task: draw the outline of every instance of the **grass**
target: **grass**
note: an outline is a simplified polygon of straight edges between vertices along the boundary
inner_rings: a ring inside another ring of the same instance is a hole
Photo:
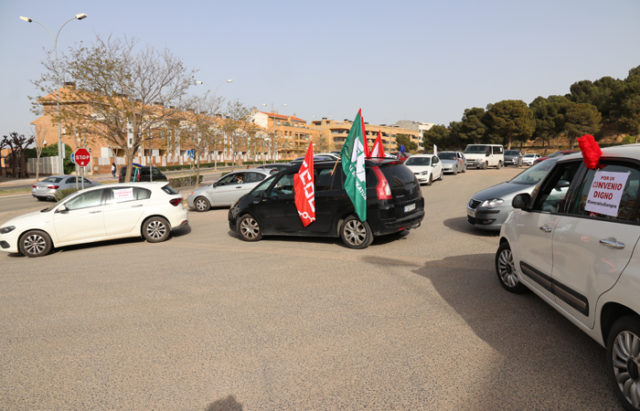
[[[4,189],[0,189],[0,196],[4,196],[20,194],[27,194],[31,192],[31,187],[24,187],[24,188]]]

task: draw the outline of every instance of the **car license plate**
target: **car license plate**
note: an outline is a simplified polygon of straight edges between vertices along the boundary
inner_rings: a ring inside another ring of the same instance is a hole
[[[415,203],[414,203],[404,206],[404,212],[406,213],[415,210],[416,206]]]
[[[467,212],[468,216],[475,218],[476,216],[476,210],[474,209],[467,209]]]

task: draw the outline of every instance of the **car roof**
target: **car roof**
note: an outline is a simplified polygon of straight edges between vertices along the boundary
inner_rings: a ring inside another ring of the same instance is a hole
[[[631,158],[640,160],[640,144],[629,144],[625,145],[621,145],[602,148],[602,156],[609,158]],[[562,162],[569,161],[577,159],[582,158],[582,154],[579,150],[578,152],[567,154],[562,157]]]

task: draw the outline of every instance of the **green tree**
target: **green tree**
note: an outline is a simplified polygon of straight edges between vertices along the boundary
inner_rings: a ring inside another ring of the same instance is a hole
[[[434,125],[428,130],[423,133],[423,148],[424,146],[426,151],[428,147],[432,147],[434,144],[438,146],[444,146],[448,140],[450,136],[450,130],[446,126],[442,125]]]
[[[529,106],[534,115],[535,123],[535,130],[533,134],[534,138],[541,140],[544,148],[545,143],[549,144],[550,140],[559,136],[564,130],[565,117],[567,109],[571,103],[567,97],[563,96],[552,96],[546,98],[542,97],[537,97]]]
[[[631,134],[635,136],[635,141],[638,142],[638,134],[640,134],[640,66],[630,70],[628,77],[624,81],[624,85],[623,89],[619,94],[619,104],[618,109],[619,115],[618,122],[620,130]]]
[[[569,140],[570,149],[573,149],[576,138],[586,134],[595,134],[601,129],[601,114],[595,106],[587,103],[570,103],[566,112],[564,128],[565,131]]]
[[[481,143],[485,141],[487,134],[488,128],[486,123],[487,119],[487,112],[482,108],[474,107],[469,109],[465,109],[460,125],[458,136],[459,144],[464,145],[471,143]]]
[[[499,141],[507,146],[507,150],[511,148],[513,139],[519,140],[522,144],[531,137],[535,129],[535,121],[532,113],[527,104],[520,100],[504,100],[489,106],[487,112],[487,123],[489,126],[489,134],[491,142]]]
[[[397,134],[396,137],[396,144],[399,151],[402,144],[404,147],[406,152],[412,152],[416,150],[417,150],[418,146],[416,143],[412,142],[409,135],[403,134]]]

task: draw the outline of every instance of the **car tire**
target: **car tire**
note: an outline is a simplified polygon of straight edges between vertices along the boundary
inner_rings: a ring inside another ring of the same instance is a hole
[[[143,222],[142,227],[142,235],[148,242],[152,243],[156,243],[166,241],[169,237],[171,229],[169,222],[165,218],[156,216],[149,218]]]
[[[373,236],[372,231],[368,223],[360,221],[357,217],[352,215],[346,218],[343,222],[340,228],[340,236],[343,242],[348,248],[357,249],[363,249],[369,246],[373,241]]]
[[[236,225],[236,231],[240,236],[242,240],[251,242],[254,241],[259,241],[262,237],[262,233],[260,225],[258,221],[250,214],[244,214],[238,221]]]
[[[482,169],[487,169],[488,167],[488,162],[484,162],[482,166]]]
[[[438,179],[438,181],[442,181],[444,176],[444,172],[441,171],[441,173]]]
[[[29,230],[20,236],[18,245],[20,253],[28,257],[40,257],[49,253],[52,247],[52,241],[48,234],[40,230]]]
[[[640,318],[636,316],[625,316],[615,321],[608,335],[606,347],[607,349],[607,361],[609,378],[614,388],[616,396],[626,410],[640,410],[640,384],[639,380],[640,356]]]
[[[454,176],[458,174],[458,170],[456,167],[453,171],[453,174]]]
[[[425,183],[429,186],[432,185],[433,181],[433,177],[431,173],[429,176],[429,179],[427,183]]]
[[[503,165],[504,164],[500,161],[499,160],[497,167],[497,169],[501,169]]]
[[[495,266],[497,275],[501,285],[508,291],[517,294],[521,294],[527,291],[527,288],[519,280],[516,274],[512,253],[508,243],[503,241],[500,245],[496,253],[495,260]]]
[[[209,201],[205,197],[199,196],[194,201],[194,207],[198,212],[202,212],[207,211],[209,210],[211,206]]]

